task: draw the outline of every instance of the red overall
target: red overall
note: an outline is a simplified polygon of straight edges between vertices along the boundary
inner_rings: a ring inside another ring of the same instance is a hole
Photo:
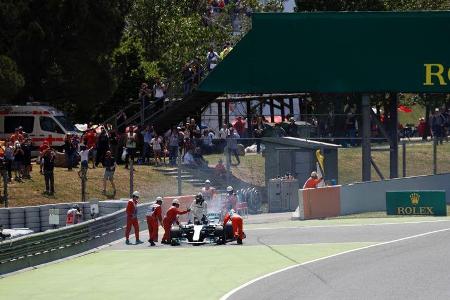
[[[169,241],[170,239],[170,232],[172,224],[176,221],[178,215],[182,215],[187,213],[188,211],[187,210],[183,211],[179,210],[176,206],[171,206],[167,212],[163,220],[164,234],[163,238],[161,239],[164,241]]]
[[[132,200],[131,198],[128,202],[126,209],[127,220],[126,227],[125,236],[128,241],[131,229],[132,225],[134,228],[136,240],[139,240],[139,227],[137,215],[137,201]]]
[[[229,213],[227,213],[224,218],[223,224],[224,228],[226,224],[230,219],[232,224],[233,229],[233,233],[235,238],[240,238],[241,240],[245,238],[243,230],[243,220],[241,216],[236,213],[234,213],[231,217]]]
[[[158,240],[158,219],[162,225],[161,206],[155,203],[151,205],[146,217],[148,227],[149,235],[149,239],[152,241],[157,242]]]

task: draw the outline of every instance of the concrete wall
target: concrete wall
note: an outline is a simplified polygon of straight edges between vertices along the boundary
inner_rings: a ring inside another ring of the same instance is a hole
[[[49,225],[49,209],[59,209],[59,226],[55,226],[58,228],[65,226],[67,211],[76,203],[61,203],[59,204],[50,204],[38,206],[4,208],[0,208],[0,223],[5,229],[12,228],[28,228],[36,232],[41,232],[50,229],[54,229],[53,225]],[[110,214],[126,207],[128,201],[114,200],[109,201],[99,201],[99,210],[100,216],[102,216]],[[90,209],[90,202],[77,202],[83,213],[83,221],[91,220]]]
[[[446,193],[446,202],[450,204],[450,174],[442,174],[438,175],[420,176],[373,182],[358,183],[341,186],[341,215],[375,211],[386,211],[386,192],[389,191],[414,190],[444,190]]]

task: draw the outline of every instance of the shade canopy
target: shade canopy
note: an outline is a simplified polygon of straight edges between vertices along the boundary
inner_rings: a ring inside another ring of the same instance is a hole
[[[383,92],[426,92],[433,93],[450,92],[450,12],[362,12],[274,13],[254,14],[252,29],[234,48],[200,85],[199,90],[204,92],[225,93],[287,93],[308,92],[339,93],[360,92],[364,93]]]

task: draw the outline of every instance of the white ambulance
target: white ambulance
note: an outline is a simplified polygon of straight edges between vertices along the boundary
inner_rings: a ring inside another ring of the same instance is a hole
[[[53,147],[60,150],[64,144],[64,138],[67,133],[78,133],[78,131],[74,126],[62,112],[53,107],[36,102],[32,102],[22,106],[6,105],[0,105],[0,139],[4,140],[10,137],[14,133],[16,128],[21,127],[24,132],[28,134],[32,141],[32,145],[37,148],[42,145],[45,140]]]

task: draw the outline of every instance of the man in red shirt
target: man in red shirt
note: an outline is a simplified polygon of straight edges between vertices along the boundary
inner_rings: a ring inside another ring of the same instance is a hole
[[[136,244],[138,244],[142,243],[139,238],[139,227],[137,214],[138,212],[137,208],[139,196],[140,196],[139,192],[135,191],[132,195],[132,198],[128,200],[128,203],[126,209],[127,220],[125,234],[126,240],[126,244],[128,245],[130,244],[129,237],[132,225],[134,228],[136,240]]]
[[[240,136],[242,137],[244,133],[245,129],[245,123],[240,115],[239,117],[238,115],[237,120],[233,126]]]
[[[91,149],[89,155],[90,153],[90,157],[92,157],[93,164],[93,168],[95,168],[96,150],[96,144],[97,136],[95,130],[96,129],[91,129],[85,134],[84,141],[85,139],[85,143],[88,149]]]
[[[316,172],[314,170],[311,174],[311,176],[305,183],[303,187],[303,189],[313,188],[317,188],[317,185],[324,179],[322,178],[318,178],[318,176]]]
[[[177,217],[178,215],[182,215],[187,213],[191,211],[188,209],[183,211],[179,210],[179,208],[180,204],[178,199],[174,199],[172,203],[172,205],[167,212],[163,220],[163,226],[165,231],[161,243],[164,244],[170,244],[171,242],[170,232],[172,224],[175,223],[179,224]]]
[[[234,238],[237,240],[237,244],[242,244],[242,240],[246,237],[243,231],[243,221],[242,217],[238,214],[236,213],[234,209],[232,209],[224,216],[223,227],[225,228],[226,224],[231,220],[233,231]]]
[[[150,205],[149,209],[147,212],[146,217],[148,226],[149,236],[149,242],[151,246],[155,246],[155,242],[159,241],[158,240],[158,220],[162,227],[163,226],[163,222],[161,212],[161,206],[163,201],[162,197],[157,197],[155,202],[154,203]]]

